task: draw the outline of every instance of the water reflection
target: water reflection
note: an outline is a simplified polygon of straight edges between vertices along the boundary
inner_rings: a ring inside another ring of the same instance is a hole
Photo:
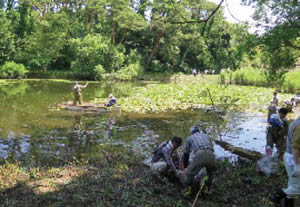
[[[95,156],[99,153],[99,146],[112,145],[120,145],[127,148],[144,157],[149,156],[156,145],[161,142],[169,139],[175,135],[186,138],[189,134],[189,128],[196,123],[201,122],[214,139],[219,139],[221,134],[223,140],[233,145],[262,152],[265,144],[265,128],[266,122],[263,114],[250,114],[235,112],[219,115],[202,110],[141,115],[133,114],[99,114],[63,111],[59,111],[51,108],[54,104],[72,100],[71,87],[73,83],[64,82],[32,81],[26,82],[14,82],[0,86],[0,158],[19,159],[31,166],[38,165],[56,165],[72,159],[88,158]],[[118,97],[131,95],[134,86],[144,86],[140,83],[90,83],[84,92],[84,101],[91,100],[96,97],[106,98],[109,93],[113,93]],[[236,160],[236,156],[215,144],[215,151],[218,157],[230,157]]]

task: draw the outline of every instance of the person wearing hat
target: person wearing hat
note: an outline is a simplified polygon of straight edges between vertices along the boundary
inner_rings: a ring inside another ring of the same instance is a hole
[[[184,165],[184,169],[180,177],[182,184],[186,187],[191,186],[193,183],[194,177],[198,174],[201,169],[206,168],[207,173],[208,177],[208,189],[211,186],[213,178],[213,174],[216,169],[216,160],[214,152],[213,145],[212,141],[208,134],[207,134],[196,125],[196,126],[191,127],[190,132],[190,136],[186,140],[184,146],[184,156],[183,161]]]
[[[82,88],[86,88],[88,86],[88,82],[84,85],[77,84],[79,83],[76,81],[75,80],[74,85],[72,89],[73,94],[74,92],[74,96],[73,105],[77,105],[77,101],[81,106],[82,102],[82,97],[81,90]]]
[[[108,107],[112,106],[116,104],[116,98],[112,95],[114,94],[110,94],[109,96],[109,100],[107,104],[103,104]]]

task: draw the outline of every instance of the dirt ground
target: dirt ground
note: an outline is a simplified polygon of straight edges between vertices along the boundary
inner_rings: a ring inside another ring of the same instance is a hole
[[[113,207],[118,206],[122,207],[139,206],[162,206],[171,207],[192,206],[195,196],[184,196],[183,187],[178,183],[172,182],[166,178],[159,178],[151,174],[148,167],[141,164],[142,162],[133,155],[129,153],[110,151],[106,151],[102,156],[97,159],[77,162],[66,165],[59,168],[43,169],[33,168],[17,175],[21,167],[7,169],[0,171],[0,178],[3,182],[0,186],[0,207],[25,206],[102,206]],[[243,206],[252,207],[274,206],[269,202],[268,197],[279,188],[285,187],[287,182],[287,177],[284,169],[282,166],[277,175],[273,175],[269,177],[260,175],[256,171],[256,162],[241,160],[233,165],[226,161],[218,161],[218,166],[210,193],[204,197],[199,198],[195,206],[208,207],[239,207]]]

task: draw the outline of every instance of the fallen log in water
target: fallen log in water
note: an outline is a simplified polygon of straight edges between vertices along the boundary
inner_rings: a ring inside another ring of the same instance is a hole
[[[244,148],[234,146],[226,142],[218,140],[214,140],[216,141],[214,142],[223,148],[235,154],[240,156],[251,160],[256,161],[262,158],[263,154],[256,151],[249,150],[247,149],[242,149]]]

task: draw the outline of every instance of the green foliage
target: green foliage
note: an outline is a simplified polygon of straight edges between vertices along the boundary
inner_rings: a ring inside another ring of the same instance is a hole
[[[25,37],[23,41],[22,47],[17,51],[15,58],[18,62],[23,62],[24,64],[29,66],[30,70],[37,70],[42,69],[46,71],[49,65],[57,59],[61,54],[61,50],[66,43],[66,32],[65,27],[67,19],[64,13],[55,13],[53,14],[47,14],[43,17],[43,21],[39,21],[35,20],[35,24],[38,29],[33,32]],[[39,14],[34,13],[38,16]]]
[[[254,19],[261,21],[264,27],[265,33],[262,35],[255,37],[255,40],[249,52],[251,53],[256,52],[250,56],[261,59],[262,67],[268,69],[269,78],[274,82],[274,78],[282,78],[283,74],[294,67],[298,57],[300,56],[299,48],[300,42],[299,36],[300,36],[299,24],[300,10],[299,2],[295,1],[284,1],[266,0],[262,1],[254,0],[242,0],[249,5],[252,4],[256,10],[255,9]],[[264,25],[272,25],[267,27]]]
[[[14,62],[6,62],[0,69],[0,78],[20,78],[24,77],[27,72],[28,72],[25,68],[23,64],[18,64]]]
[[[11,23],[8,18],[7,19],[6,13],[1,10],[0,11],[0,55],[0,65],[5,64],[3,63],[12,59],[15,51],[16,50],[15,39],[15,35],[12,30]]]
[[[297,18],[298,4],[293,7],[286,7],[271,0],[259,2],[257,9],[264,8],[264,2],[275,4],[274,14],[285,13],[284,22],[276,26],[261,37],[248,33],[248,26],[230,23],[225,20],[222,6],[209,20],[205,21],[218,6],[208,0],[192,1],[165,1],[93,0],[81,1],[77,3],[66,2],[58,3],[52,0],[16,1],[10,0],[0,12],[0,64],[12,60],[22,63],[31,71],[62,70],[71,71],[78,77],[91,79],[114,78],[125,80],[134,78],[142,71],[150,72],[175,73],[179,72],[190,73],[192,68],[202,71],[209,69],[213,69],[217,72],[224,68],[230,68],[235,70],[241,67],[253,67],[269,69],[270,79],[280,77],[294,65],[296,59],[299,55],[299,30],[293,24]],[[291,2],[285,2],[284,5],[292,6]],[[98,69],[98,65],[102,66],[105,71]],[[286,23],[290,18],[291,24]]]
[[[300,71],[293,71],[286,73],[284,76],[283,90],[286,91],[294,93],[295,92],[299,93],[300,91],[300,81],[299,83],[300,77]]]
[[[265,75],[263,70],[255,68],[243,68],[238,70],[233,73],[233,77],[235,84],[246,85],[265,86],[269,85],[268,84],[266,75]]]
[[[283,90],[290,93],[293,93],[300,90],[299,80],[300,76],[300,72],[298,70],[287,72],[283,76],[278,74],[278,72],[269,74],[271,72],[265,69],[261,69],[248,67],[247,68],[243,68],[239,70],[233,71],[227,71],[220,74],[219,80],[221,84],[232,84],[232,83],[241,85],[264,86],[275,87]],[[233,77],[233,81],[231,81]]]
[[[123,111],[142,113],[181,110],[202,108],[204,107],[211,106],[211,98],[208,92],[207,88],[209,88],[211,94],[214,102],[214,104],[226,107],[236,107],[242,110],[250,109],[259,111],[262,110],[261,106],[270,101],[274,89],[249,86],[221,85],[217,84],[217,80],[214,82],[211,80],[207,82],[196,80],[198,79],[190,79],[186,77],[183,79],[178,78],[177,83],[162,84],[162,83],[150,84],[143,88],[139,87],[135,89],[135,93],[128,97],[119,99],[118,101],[121,105]],[[284,100],[290,96],[289,94],[282,94],[281,96]]]
[[[136,63],[137,64],[129,64],[129,65],[122,68],[122,69],[117,72],[116,78],[122,80],[130,80],[137,77],[140,74],[142,70],[140,65]]]
[[[74,60],[71,65],[71,70],[78,72],[88,72],[92,77],[96,75],[95,72],[97,73],[97,78],[99,78],[99,68],[96,70],[96,66],[100,65],[108,72],[119,70],[124,62],[125,57],[121,50],[111,45],[109,39],[99,34],[97,35],[87,35],[82,39],[78,38],[74,39],[71,39],[70,44],[73,51],[75,55]]]
[[[102,65],[98,64],[100,65],[97,65],[94,69],[95,78],[96,80],[100,80],[105,76],[106,72]]]

